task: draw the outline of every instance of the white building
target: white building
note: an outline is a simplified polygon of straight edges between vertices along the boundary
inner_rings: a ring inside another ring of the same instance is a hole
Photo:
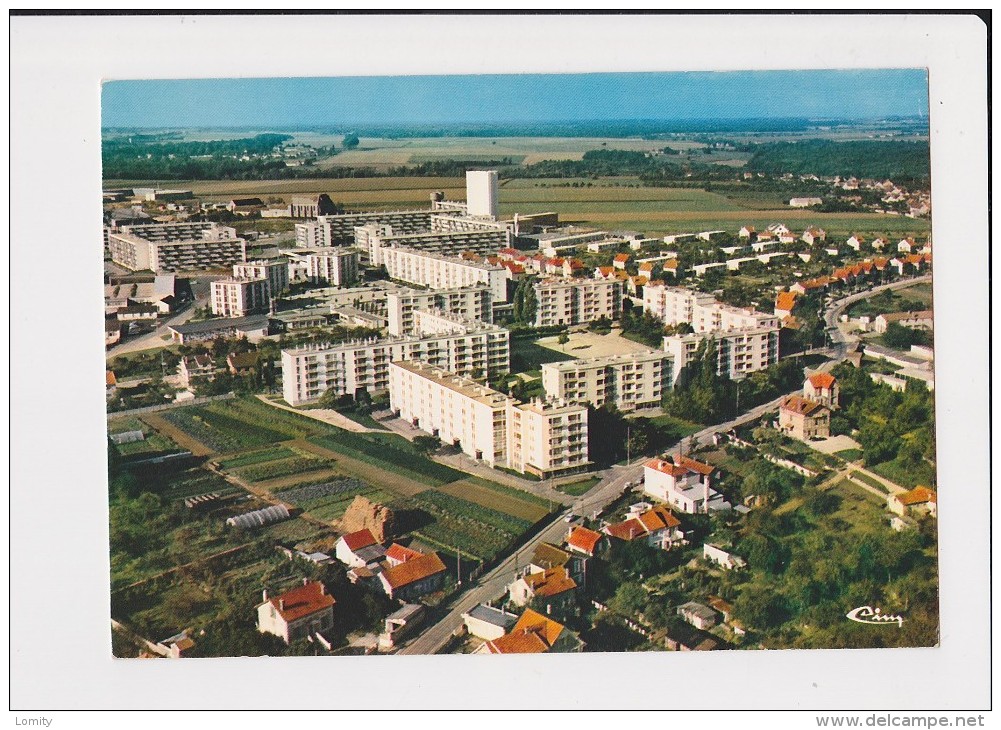
[[[682,456],[664,458],[656,458],[644,463],[644,494],[671,505],[685,513],[705,513],[709,511],[723,511],[731,509],[731,505],[711,485],[715,469],[710,465]]]
[[[330,286],[349,286],[358,280],[359,254],[357,250],[340,247],[329,247],[314,250],[306,255],[306,264],[308,268],[308,276],[315,283],[325,283]]]
[[[268,311],[270,300],[270,288],[268,279],[264,278],[247,279],[232,277],[220,280],[212,281],[210,287],[211,309],[212,313],[218,316],[229,317],[244,317],[250,314]]]
[[[469,456],[492,467],[505,466],[519,472],[545,476],[579,470],[588,463],[587,410],[585,406],[573,406],[562,403],[536,401],[524,404],[486,386],[443,369],[416,362],[395,362],[390,365],[390,407],[416,427],[460,448]]]
[[[329,345],[316,345],[282,351],[283,397],[291,405],[295,406],[316,401],[331,387],[336,394],[354,393],[362,388],[372,392],[386,391],[389,386],[389,363],[395,361],[420,361],[463,375],[476,375],[491,378],[510,370],[509,332],[502,327],[431,312],[415,312],[415,334],[397,337],[380,338]]]
[[[283,257],[269,260],[258,260],[235,264],[233,268],[233,277],[244,279],[258,279],[263,278],[267,280],[269,285],[269,296],[275,297],[287,290],[289,285],[289,271],[288,260]]]
[[[496,265],[402,247],[382,248],[382,259],[390,278],[434,289],[452,289],[485,283],[490,289],[492,302],[507,302],[507,282],[512,274],[509,269]]]
[[[498,172],[494,170],[471,170],[466,172],[467,204],[467,211],[469,216],[484,216],[494,220],[499,216],[498,197]]]
[[[412,333],[414,326],[414,312],[437,310],[460,317],[488,322],[492,319],[492,307],[491,290],[487,284],[478,284],[473,286],[431,291],[400,287],[386,292],[388,331],[390,335],[403,335]]]
[[[622,282],[591,279],[572,280],[568,279],[550,278],[536,283],[534,287],[537,303],[535,326],[540,327],[559,325],[576,325],[591,322],[604,317],[615,321],[621,314],[623,291]]]
[[[644,407],[660,405],[663,396],[673,382],[673,359],[668,353],[651,351],[542,364],[542,382],[548,397],[575,403],[589,403],[597,408],[611,401],[619,410],[626,411]]]
[[[295,224],[295,238],[297,247],[312,248],[326,248],[334,245],[335,239],[331,222],[327,216],[323,216],[310,221]]]
[[[472,380],[420,362],[401,362],[390,363],[389,372],[390,406],[402,419],[440,439],[445,443],[459,446],[467,455],[490,466],[504,466],[507,462],[507,407],[512,398]]]
[[[323,584],[319,582],[304,580],[303,585],[271,598],[266,590],[263,594],[263,602],[257,606],[257,628],[259,632],[272,634],[281,638],[288,644],[294,641],[306,639],[333,627],[335,600],[327,592]]]
[[[779,361],[779,328],[775,326],[750,329],[722,330],[710,333],[696,333],[685,335],[664,336],[664,350],[673,357],[674,366],[672,387],[676,385],[686,366],[692,361],[702,340],[713,338],[717,356],[717,373],[737,381],[748,374],[769,367]]]

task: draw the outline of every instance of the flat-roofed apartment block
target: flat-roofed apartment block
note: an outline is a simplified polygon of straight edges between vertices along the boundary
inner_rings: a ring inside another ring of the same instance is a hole
[[[270,287],[267,278],[244,279],[233,277],[211,282],[211,310],[214,315],[228,317],[244,317],[250,314],[268,311],[270,299]]]
[[[361,212],[318,216],[315,221],[310,221],[296,226],[297,245],[309,247],[319,245],[326,246],[351,244],[354,240],[354,228],[372,225],[385,225],[390,227],[394,233],[402,234],[426,232],[430,230],[432,212],[429,208],[421,210],[408,210]],[[299,244],[301,234],[303,242]]]
[[[574,325],[591,322],[605,317],[611,320],[617,319],[621,313],[623,289],[621,281],[585,280],[575,280],[552,278],[537,282],[534,287],[537,303],[535,326],[540,327],[563,325]]]
[[[740,379],[748,374],[768,367],[778,362],[779,356],[779,327],[767,327],[730,330],[720,330],[715,332],[668,336],[664,337],[664,350],[674,358],[674,381],[672,385],[677,383],[688,363],[693,359],[702,340],[710,338],[714,340],[717,353],[717,372],[731,379]]]
[[[288,289],[289,283],[289,273],[288,260],[284,257],[268,260],[258,260],[235,264],[233,268],[233,277],[241,279],[267,279],[269,287],[269,295],[273,297],[279,295]]]
[[[414,312],[438,310],[456,316],[488,322],[492,321],[492,301],[490,287],[486,284],[477,284],[472,286],[430,291],[401,287],[386,292],[388,329],[389,335],[403,335],[412,333],[414,329]]]
[[[404,420],[449,444],[458,445],[468,456],[492,466],[504,466],[507,462],[507,406],[512,400],[509,396],[469,379],[439,368],[416,362],[395,362],[390,365],[389,378],[390,407]]]
[[[385,263],[386,252],[395,247],[404,247],[412,250],[449,256],[470,252],[483,255],[490,254],[510,245],[511,235],[505,226],[484,226],[476,223],[475,230],[423,232],[410,234],[402,234],[394,228],[391,236],[384,233],[367,236],[368,251],[368,260],[373,265],[381,265]]]
[[[391,279],[427,287],[433,290],[448,290],[485,283],[489,288],[492,302],[507,302],[507,282],[512,274],[507,268],[496,265],[402,247],[382,249],[384,265]]]
[[[126,226],[119,232],[109,234],[109,248],[114,262],[132,270],[150,270],[159,273],[225,268],[246,260],[246,245],[244,240],[237,237],[234,228],[212,223],[181,223]]]
[[[503,466],[544,477],[581,470],[588,465],[587,410],[585,406],[538,400],[523,404],[508,396],[470,379],[458,376],[448,370],[416,362],[397,362],[390,365],[390,407],[416,427],[460,448],[466,454],[491,466]]]
[[[356,282],[358,278],[359,254],[355,249],[332,247],[319,249],[309,252],[306,257],[309,279],[315,283],[326,283],[331,286],[348,286]]]
[[[460,375],[493,378],[510,370],[509,331],[499,326],[438,313],[417,311],[415,315],[415,332],[407,336],[380,338],[329,345],[316,345],[282,351],[283,397],[292,406],[313,402],[332,387],[337,395],[355,393],[361,387],[372,393],[386,391],[389,386],[389,363],[393,361],[419,361],[438,366]]]
[[[573,403],[590,404],[597,408],[607,403],[613,403],[619,410],[628,411],[644,407],[659,406],[666,391],[670,389],[673,382],[673,358],[669,353],[652,351],[542,364],[542,382],[547,396]]]
[[[584,469],[588,463],[588,422],[586,406],[536,399],[531,402],[508,407],[508,426],[509,434],[508,457],[509,467],[521,473],[531,473],[544,478],[564,473],[571,473]]]

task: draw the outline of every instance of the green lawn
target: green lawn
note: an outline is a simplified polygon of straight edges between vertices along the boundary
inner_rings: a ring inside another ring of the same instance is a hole
[[[539,371],[544,363],[567,361],[575,358],[571,355],[538,345],[536,340],[541,338],[534,338],[512,337],[510,341],[511,353],[511,367],[513,372],[522,372]]]
[[[852,477],[870,486],[888,494],[889,493],[885,485],[869,476],[865,474],[857,471],[852,473]]]
[[[653,424],[666,433],[670,434],[670,438],[679,439],[684,438],[701,430],[704,426],[700,424],[682,419],[668,414],[662,414],[649,419]]]
[[[465,473],[433,461],[414,449],[410,442],[400,436],[393,434],[360,434],[344,431],[337,431],[324,436],[312,437],[311,441],[321,446],[412,479],[417,482],[434,486],[466,478]]]
[[[862,450],[853,448],[851,449],[846,449],[835,453],[836,456],[848,462],[853,462],[862,458],[863,454]]]
[[[557,485],[556,489],[571,496],[580,496],[589,491],[602,480],[596,476],[591,478],[566,484]]]

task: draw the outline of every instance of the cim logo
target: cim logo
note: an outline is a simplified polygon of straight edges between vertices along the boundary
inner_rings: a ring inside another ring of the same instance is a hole
[[[899,615],[882,613],[879,607],[875,608],[868,606],[861,606],[850,611],[846,616],[849,620],[860,623],[874,625],[884,625],[895,624],[902,629],[903,617]]]

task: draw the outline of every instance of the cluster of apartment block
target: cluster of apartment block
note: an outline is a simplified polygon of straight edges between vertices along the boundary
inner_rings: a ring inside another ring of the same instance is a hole
[[[131,270],[150,270],[158,274],[228,267],[246,260],[246,244],[244,239],[237,237],[235,229],[215,223],[172,223],[124,226],[117,232],[107,233],[108,247],[114,262]]]
[[[730,306],[719,302],[711,295],[680,287],[673,287],[660,283],[652,283],[644,288],[644,311],[652,314],[668,325],[690,323],[694,331],[689,334],[670,335],[664,338],[664,350],[673,357],[675,382],[680,377],[687,364],[693,359],[701,342],[711,336],[717,349],[718,373],[733,379],[739,379],[750,373],[769,367],[778,361],[780,320],[776,315]]]
[[[386,391],[389,386],[389,363],[396,361],[421,361],[444,368],[456,374],[493,378],[510,370],[509,331],[501,327],[440,312],[415,310],[412,334],[329,345],[316,345],[282,350],[283,396],[289,404],[295,406],[316,401],[331,388],[335,394],[353,394],[361,388],[373,393]]]
[[[383,262],[391,279],[427,287],[431,289],[451,289],[479,284],[485,284],[489,287],[493,301],[502,302],[507,301],[507,282],[511,276],[509,270],[503,267],[478,261],[404,248],[391,248],[383,251]]]
[[[470,379],[441,368],[414,361],[397,361],[389,365],[390,407],[414,426],[460,448],[465,454],[492,467],[503,467],[544,477],[581,470],[588,465],[587,407],[556,400],[536,400],[524,403]]]

